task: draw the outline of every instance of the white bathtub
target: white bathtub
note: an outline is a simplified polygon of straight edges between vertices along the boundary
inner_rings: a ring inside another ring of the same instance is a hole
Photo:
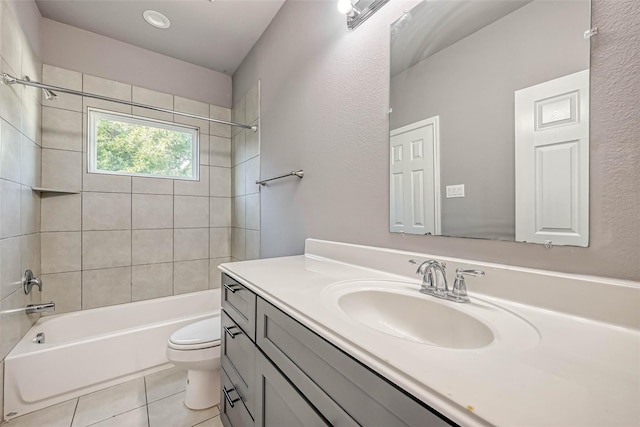
[[[5,359],[4,398],[5,420],[170,367],[165,355],[166,343],[172,332],[187,324],[220,314],[220,289],[180,295],[40,318]],[[38,332],[45,333],[45,343],[37,344],[33,342]]]

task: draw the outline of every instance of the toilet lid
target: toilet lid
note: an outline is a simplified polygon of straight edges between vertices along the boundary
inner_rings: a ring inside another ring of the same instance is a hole
[[[216,316],[190,324],[178,330],[172,334],[169,340],[170,346],[174,348],[184,346],[190,349],[204,348],[219,344],[220,338],[220,317]]]

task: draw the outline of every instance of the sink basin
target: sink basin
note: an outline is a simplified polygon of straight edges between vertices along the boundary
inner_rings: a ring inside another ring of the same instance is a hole
[[[541,338],[538,330],[528,321],[501,305],[499,301],[471,296],[471,303],[455,303],[419,293],[420,284],[395,280],[361,279],[336,282],[324,288],[321,295],[323,304],[332,314],[332,319],[340,326],[331,326],[341,330],[345,335],[376,348],[380,345],[393,347],[401,351],[414,351],[416,345],[428,347],[438,351],[456,351],[491,352],[520,351],[537,345]]]
[[[494,341],[494,335],[489,327],[479,320],[454,307],[452,303],[443,302],[432,297],[422,295],[415,291],[413,295],[380,289],[355,289],[354,291],[341,295],[337,301],[341,310],[355,321],[386,334],[407,340],[435,346],[458,349],[471,349],[485,347]]]

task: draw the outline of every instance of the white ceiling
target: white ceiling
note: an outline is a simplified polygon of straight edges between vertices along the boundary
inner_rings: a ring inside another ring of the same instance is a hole
[[[35,0],[43,17],[115,39],[207,68],[232,75],[286,0],[83,0]],[[142,12],[148,9],[159,11],[170,19],[171,25],[169,29],[157,29],[143,21]]]

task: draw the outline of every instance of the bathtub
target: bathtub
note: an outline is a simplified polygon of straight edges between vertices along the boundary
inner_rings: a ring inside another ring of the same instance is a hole
[[[4,394],[4,412],[6,420],[73,398],[165,369],[171,366],[165,356],[166,342],[172,332],[190,323],[217,315],[220,311],[220,289],[215,289],[187,294],[45,317],[39,319],[5,359]],[[40,332],[45,333],[45,342],[38,344],[33,341]]]

